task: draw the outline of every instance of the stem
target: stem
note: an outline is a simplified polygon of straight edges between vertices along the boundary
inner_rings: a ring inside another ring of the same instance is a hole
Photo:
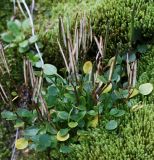
[[[32,31],[32,35],[35,36],[35,31],[33,21],[33,19],[29,9],[25,1],[26,0],[22,0],[22,4],[23,3],[29,17],[31,25]],[[41,61],[41,65],[43,69],[44,63],[44,62],[42,58],[42,56],[40,52],[39,48],[36,42],[35,43],[35,47],[37,51]]]

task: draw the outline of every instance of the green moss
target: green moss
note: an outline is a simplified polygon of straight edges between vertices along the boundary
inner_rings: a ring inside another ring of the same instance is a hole
[[[106,22],[108,19],[109,23],[109,47],[108,45],[109,50],[108,50],[110,54],[114,54],[115,49],[116,45],[118,42],[122,42],[123,46],[122,45],[123,49],[128,47],[128,43],[130,42],[130,31],[132,19],[131,13],[132,14],[134,3],[136,6],[136,8],[134,12],[134,30],[138,30],[138,34],[135,39],[140,38],[140,40],[146,40],[144,39],[151,40],[154,34],[154,26],[153,24],[154,20],[153,16],[154,16],[153,8],[154,10],[153,1],[154,0],[103,0],[97,8],[96,12],[93,14],[96,20],[94,24],[94,29],[96,33],[101,35],[105,35]]]
[[[44,47],[42,50],[42,51],[44,54],[44,59],[49,62],[56,65],[56,66],[61,67],[63,62],[63,59],[60,53],[59,48],[57,44],[57,38],[59,38],[59,19],[58,21],[59,16],[62,16],[66,25],[67,18],[69,17],[70,26],[73,26],[77,13],[79,13],[78,18],[85,13],[88,15],[91,12],[89,11],[94,9],[97,5],[96,6],[96,1],[92,0],[88,1],[77,1],[71,0],[69,1],[65,1],[56,3],[52,3],[49,1],[46,2],[48,3],[45,3],[49,5],[45,5],[41,4],[45,2],[42,1],[41,3],[41,1],[37,3],[38,9],[38,13],[36,13],[36,30],[38,33],[40,37],[41,42],[43,43]],[[44,6],[43,9],[42,8],[41,10],[42,6]],[[43,20],[43,25],[42,22],[42,18]]]
[[[145,56],[144,54],[139,61],[138,66],[138,85],[145,83],[152,83],[154,86],[154,47],[152,46],[150,50],[146,53],[145,52]],[[148,96],[141,97],[137,100],[143,100],[147,102],[145,103],[150,103],[148,104],[154,103],[154,91]]]
[[[9,147],[10,145],[8,140],[10,139],[10,135],[9,135],[7,130],[4,126],[4,125],[1,124],[0,127],[0,160],[6,160],[10,158],[11,150],[10,152],[11,146],[9,149],[8,145]]]
[[[132,160],[132,159],[136,160],[140,159],[141,160],[149,160],[153,159],[154,155],[154,125],[153,127],[154,116],[153,111],[154,113],[154,105],[149,105],[151,106],[146,106],[138,111],[134,113],[134,112],[127,115],[125,118],[117,131],[109,133],[104,128],[104,126],[101,126],[101,127],[88,132],[88,136],[83,140],[80,141],[80,144],[76,145],[72,145],[74,150],[68,158],[65,159],[72,160],[103,160],[107,159],[111,160],[115,159],[120,160]]]
[[[8,0],[1,0],[0,3],[0,20],[1,18],[0,23],[0,33],[4,31],[3,30],[5,29],[6,20],[10,19],[13,9],[13,7],[12,3]]]
[[[41,25],[37,25],[39,34],[42,41],[44,45],[44,50],[42,50],[46,59],[46,61],[49,61],[57,66],[62,60],[57,43],[58,33],[59,32],[58,25],[58,19],[59,15],[63,16],[65,23],[68,15],[69,15],[71,24],[73,24],[77,13],[79,18],[85,11],[88,18],[90,14],[90,16],[93,20],[93,26],[94,34],[101,35],[105,37],[106,24],[107,18],[109,21],[109,41],[108,46],[107,55],[114,55],[116,47],[118,42],[122,42],[122,51],[128,48],[130,40],[130,35],[131,19],[132,21],[131,15],[133,8],[133,4],[136,4],[137,9],[135,9],[134,24],[135,28],[138,32],[136,38],[141,43],[146,42],[151,43],[151,40],[154,34],[154,14],[153,10],[154,8],[153,4],[153,0],[112,0],[96,0],[98,1],[90,0],[88,1],[84,0],[79,2],[71,0],[72,1],[67,1],[59,3],[50,3],[47,1],[48,7],[44,6],[43,12],[38,10],[38,18],[36,18],[36,22]],[[41,8],[43,2],[39,2],[40,8]],[[45,24],[42,24],[42,19],[44,20],[43,23]]]

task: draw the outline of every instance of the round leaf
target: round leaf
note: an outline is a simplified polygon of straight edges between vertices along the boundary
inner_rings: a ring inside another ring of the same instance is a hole
[[[69,139],[70,136],[69,133],[64,136],[61,136],[60,131],[58,132],[56,137],[58,141],[67,141],[65,140]]]
[[[4,110],[1,114],[2,118],[5,118],[7,120],[15,120],[17,118],[16,114],[15,114],[12,112]]]
[[[94,116],[98,113],[96,111],[92,110],[91,110],[86,113],[92,116]]]
[[[92,62],[90,61],[88,61],[84,63],[83,70],[85,74],[89,74],[92,70]]]
[[[13,21],[8,21],[7,26],[9,30],[10,31],[14,34],[18,34],[20,31],[19,26]]]
[[[45,64],[43,68],[43,71],[45,75],[52,75],[57,74],[57,68],[54,66],[50,64]]]
[[[69,115],[68,113],[64,111],[60,111],[58,114],[58,117],[64,120],[67,120]]]
[[[69,122],[68,125],[70,128],[74,128],[79,124],[76,122]]]
[[[38,37],[39,36],[35,35],[31,37],[30,37],[28,41],[29,41],[30,45],[31,44],[35,43],[38,39]]]
[[[13,35],[9,32],[7,32],[2,34],[1,33],[1,37],[5,42],[10,43],[14,40],[14,39]]]
[[[50,136],[47,134],[43,134],[39,136],[39,143],[44,146],[49,147],[51,144],[51,136]]]
[[[113,116],[111,115],[116,115],[117,114],[119,110],[116,108],[114,108],[110,110],[110,115]]]
[[[143,95],[149,95],[153,90],[153,85],[150,83],[146,83],[139,86],[139,92]]]
[[[26,148],[28,145],[28,141],[24,138],[19,138],[21,139],[17,139],[15,143],[15,147],[18,149],[22,149],[21,150]]]
[[[116,129],[118,125],[117,121],[113,120],[111,120],[106,124],[105,128],[108,130],[112,130]]]
[[[20,43],[19,44],[20,47],[22,48],[26,48],[28,45],[28,41],[26,40]]]
[[[58,92],[58,90],[56,86],[49,86],[47,90],[48,90],[48,94],[54,96],[56,96]]]
[[[124,115],[125,113],[125,111],[123,110],[118,110],[118,112],[115,116],[114,114],[115,117],[120,117]]]
[[[60,129],[59,134],[59,135],[63,137],[63,136],[67,135],[68,131],[69,131],[68,128],[64,128],[66,129]]]

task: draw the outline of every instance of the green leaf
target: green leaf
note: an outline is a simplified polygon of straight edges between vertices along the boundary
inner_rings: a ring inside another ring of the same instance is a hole
[[[14,90],[13,92],[11,92],[12,97],[13,96],[17,96],[17,94]]]
[[[38,37],[39,36],[35,35],[31,37],[30,37],[28,41],[29,41],[30,45],[31,44],[35,43],[38,39]]]
[[[17,110],[17,114],[21,117],[25,117],[29,118],[33,116],[32,112],[31,112],[26,109],[20,108]]]
[[[14,128],[17,128],[24,127],[24,124],[26,124],[22,121],[17,121],[15,125],[14,124]]]
[[[46,101],[48,106],[52,106],[56,103],[57,99],[57,97],[55,96],[49,95],[46,97]]]
[[[42,63],[43,62],[39,61],[35,63],[35,67],[37,68],[41,68],[42,67]]]
[[[57,74],[57,68],[54,66],[50,64],[45,64],[43,68],[43,71],[45,75],[52,75]]]
[[[63,129],[59,129],[61,130],[59,132],[60,136],[64,136],[68,133],[69,129],[67,128]]]
[[[130,89],[130,90],[129,94],[130,92],[129,98],[131,98],[137,95],[138,95],[139,91],[135,88],[134,89]]]
[[[62,136],[60,131],[58,132],[56,137],[58,141],[67,141],[65,140],[69,139],[70,136],[68,132],[65,136]]]
[[[12,113],[14,112],[7,111],[3,111],[1,114],[2,118],[5,118],[7,120],[16,120],[17,118],[16,114]]]
[[[111,116],[120,117],[124,115],[125,113],[125,111],[120,109],[114,108],[110,110],[110,114]]]
[[[49,147],[51,144],[51,136],[50,136],[47,134],[42,134],[44,135],[40,135],[39,138],[39,143],[44,146],[47,147]]]
[[[59,111],[58,114],[58,116],[60,119],[67,120],[69,115],[67,112],[63,111]]]
[[[18,25],[13,21],[8,21],[7,24],[7,26],[10,32],[11,31],[14,35],[18,35],[16,34],[20,33],[20,29]]]
[[[118,110],[118,113],[113,116],[118,117],[120,117],[124,115],[125,113],[125,111],[123,110]]]
[[[131,53],[128,58],[129,60],[129,62],[134,62],[136,59],[136,54],[135,53]]]
[[[111,117],[112,116],[117,114],[119,110],[116,108],[112,108],[114,109],[111,109],[109,113],[110,113]]]
[[[28,145],[28,141],[24,138],[19,138],[21,139],[17,139],[15,143],[15,147],[18,149],[22,149],[21,150],[26,148]]]
[[[20,43],[19,42],[19,47],[24,48],[28,47],[29,43],[28,44],[28,40],[26,40],[24,41]]]
[[[149,95],[153,90],[153,85],[150,83],[146,83],[139,86],[139,92],[143,95]]]
[[[14,40],[12,41],[16,43],[17,43],[21,42],[25,40],[25,35],[23,33],[19,33],[21,34],[16,35]]]
[[[1,36],[2,40],[8,43],[11,43],[14,39],[13,35],[9,32],[8,32],[1,34]]]
[[[48,95],[56,96],[58,94],[58,90],[56,86],[49,86],[47,90],[48,90]]]
[[[106,83],[108,82],[104,76],[102,76],[98,75],[97,79],[99,80],[97,81],[100,81],[104,83],[104,84],[108,84]]]
[[[33,128],[29,128],[24,131],[24,136],[30,137],[34,136],[38,133],[39,129],[37,128],[31,127]]]
[[[63,153],[69,153],[73,150],[68,146],[64,145],[60,147],[60,152]]]
[[[86,111],[81,111],[77,114],[71,115],[71,119],[78,122],[79,121],[82,119],[84,119],[82,118],[86,115]]]
[[[110,84],[106,84],[103,88],[102,90],[104,91],[101,93],[107,93],[111,91],[112,89],[112,83],[108,83]]]
[[[29,19],[25,19],[22,23],[22,27],[24,31],[25,31],[29,30],[31,25],[30,24],[30,20]]]
[[[93,110],[91,110],[86,113],[92,116],[94,116],[98,114]]]
[[[147,45],[143,45],[145,44],[141,45],[138,45],[137,47],[137,51],[141,53],[145,53],[147,50],[148,49]]]
[[[51,136],[51,148],[56,148],[57,146],[57,141],[56,136]]]
[[[46,130],[47,132],[53,134],[51,135],[56,135],[57,133],[56,129],[52,127],[50,123],[46,123]]]
[[[70,128],[74,128],[79,125],[78,124],[77,122],[69,122],[68,125]]]
[[[17,18],[14,22],[18,27],[19,30],[21,30],[22,23],[21,25],[21,23]]]
[[[124,89],[119,89],[119,93],[117,92],[116,91],[116,95],[118,98],[119,99],[123,98],[121,99],[126,98],[127,98],[129,94],[129,91],[127,89],[123,90]]]
[[[86,102],[87,104],[85,97],[84,96],[80,96],[79,99],[80,105],[79,103],[78,109],[81,110],[85,111],[86,109]]]
[[[108,130],[112,130],[116,129],[118,125],[117,121],[113,120],[111,120],[106,124],[105,128]]]

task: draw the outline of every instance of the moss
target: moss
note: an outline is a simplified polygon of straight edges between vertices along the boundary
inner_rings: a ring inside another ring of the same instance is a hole
[[[145,83],[150,83],[154,84],[154,47],[152,46],[150,50],[149,48],[149,51],[144,54],[146,55],[143,55],[139,61],[138,66],[138,85]],[[147,102],[145,103],[150,103],[148,104],[154,103],[154,90],[149,96],[139,97],[138,101],[139,100],[143,100]]]
[[[1,0],[0,3],[0,9],[1,7],[0,12],[0,20],[1,18],[0,23],[0,34],[5,28],[5,26],[6,20],[10,19],[13,9],[13,7],[12,3],[8,0]]]
[[[107,53],[109,55],[114,55],[117,43],[120,42],[122,43],[122,51],[128,48],[130,40],[130,33],[131,19],[131,14],[133,7],[134,2],[137,8],[135,12],[134,22],[135,30],[137,30],[139,35],[136,35],[136,39],[141,43],[146,42],[151,43],[151,40],[154,34],[154,29],[153,0],[112,0],[102,0],[104,1],[98,0],[97,1],[91,0],[88,1],[84,0],[79,2],[71,0],[72,1],[67,1],[59,3],[51,3],[47,0],[48,7],[44,6],[43,12],[38,10],[38,15],[39,19],[36,17],[36,22],[41,26],[37,25],[40,37],[44,45],[44,50],[42,50],[47,60],[56,65],[58,65],[60,61],[62,61],[57,43],[58,33],[59,29],[58,28],[58,16],[60,15],[64,17],[64,22],[69,15],[71,24],[73,24],[77,13],[79,18],[86,11],[86,15],[92,17],[93,21],[93,29],[95,34],[105,36],[106,22],[108,18],[110,24],[109,27],[109,43]],[[40,2],[37,4],[41,6],[42,2]],[[44,20],[43,25],[42,23],[42,19]]]
[[[154,126],[152,125],[154,120],[154,105],[149,105],[151,106],[145,106],[137,112],[133,112],[129,114],[125,117],[123,121],[120,125],[117,131],[109,133],[104,128],[104,126],[101,126],[101,127],[88,132],[88,136],[83,140],[80,141],[80,144],[74,145],[73,146],[73,151],[66,160],[103,160],[108,159],[113,160],[124,160],[122,159],[130,160],[134,159],[135,160],[149,160],[153,159],[154,155]]]
[[[55,3],[51,3],[51,2],[47,0],[47,3],[45,4],[44,1],[39,1],[37,4],[38,8],[38,12],[36,13],[36,17],[35,21],[37,25],[36,26],[36,30],[38,33],[40,37],[41,43],[42,41],[44,48],[43,46],[42,52],[44,53],[44,57],[45,61],[47,61],[57,66],[57,67],[61,67],[62,65],[63,59],[60,53],[59,48],[57,42],[57,38],[59,38],[59,25],[58,20],[59,16],[62,16],[64,20],[65,24],[66,24],[67,19],[69,16],[70,22],[70,26],[73,26],[74,22],[76,18],[77,13],[79,13],[78,18],[85,12],[87,15],[91,12],[89,11],[92,10],[97,6],[94,0],[86,1],[76,1],[72,0],[68,1],[67,0],[62,2]],[[41,9],[42,7],[40,6],[44,6],[43,9]],[[42,25],[42,19],[44,20]],[[44,2],[45,5],[43,5]],[[72,28],[74,27],[69,27]]]
[[[109,54],[114,54],[115,49],[116,45],[118,42],[122,42],[123,46],[123,48],[127,48],[130,41],[130,31],[132,19],[132,16],[131,16],[134,4],[136,5],[136,7],[134,13],[134,31],[138,31],[136,36],[134,40],[139,38],[140,41],[145,40],[151,40],[154,34],[153,29],[154,31],[154,27],[153,22],[154,22],[153,13],[154,15],[153,8],[153,0],[104,0],[99,6],[94,14],[93,14],[96,20],[94,24],[94,29],[96,33],[101,35],[105,35],[106,22],[108,19],[109,23],[109,50]]]
[[[4,124],[3,126],[1,122],[0,129],[0,160],[6,160],[10,158],[11,152],[10,150],[11,148],[7,146],[11,146],[10,145],[8,140],[10,139],[10,136],[6,127],[4,127]]]

